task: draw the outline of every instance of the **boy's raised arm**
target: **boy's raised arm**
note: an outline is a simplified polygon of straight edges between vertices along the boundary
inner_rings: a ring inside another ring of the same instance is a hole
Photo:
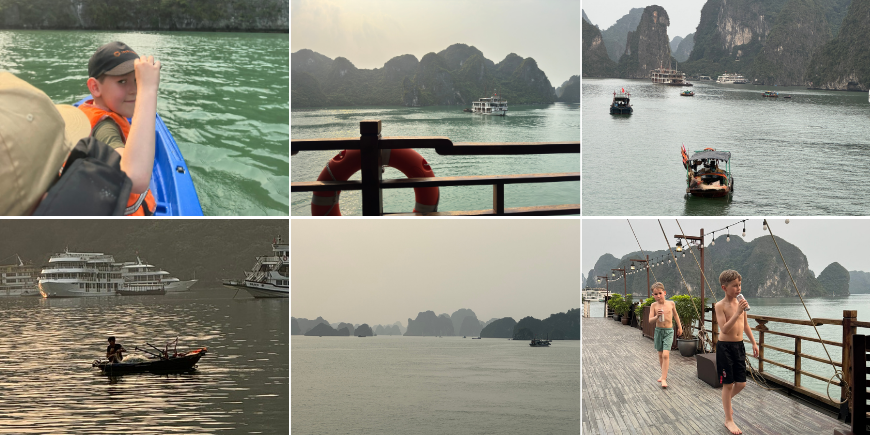
[[[132,193],[143,193],[148,189],[153,168],[155,149],[155,133],[157,94],[161,64],[151,56],[144,56],[134,61],[134,67],[137,84],[137,91],[134,114],[128,138],[122,154],[121,168],[133,182]]]

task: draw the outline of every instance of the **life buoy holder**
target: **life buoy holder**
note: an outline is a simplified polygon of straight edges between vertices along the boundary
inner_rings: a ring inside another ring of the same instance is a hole
[[[400,171],[409,178],[434,177],[434,173],[426,160],[413,149],[387,149],[381,151],[381,160],[383,165],[393,167]],[[316,181],[346,181],[361,168],[361,152],[357,150],[343,150],[329,161]],[[315,191],[312,196],[311,209],[312,216],[341,216],[339,204],[340,191],[327,192]],[[438,187],[416,187],[415,192],[415,201],[414,212],[436,212],[440,196]]]

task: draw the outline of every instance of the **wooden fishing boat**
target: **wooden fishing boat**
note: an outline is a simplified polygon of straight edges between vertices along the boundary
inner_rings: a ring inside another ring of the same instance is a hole
[[[530,343],[531,348],[532,347],[545,347],[550,346],[551,342],[548,337],[548,333],[547,335],[547,339],[546,340],[536,339],[533,338]]]
[[[158,354],[146,352],[153,356],[148,361],[140,362],[111,362],[107,360],[95,360],[91,366],[98,368],[104,373],[108,375],[112,375],[130,373],[142,373],[146,372],[155,373],[176,373],[189,371],[193,370],[199,361],[207,352],[206,347],[183,353],[176,353],[170,354],[161,350]],[[138,350],[145,350],[136,348]]]
[[[694,96],[694,92],[689,90],[686,90],[682,92],[679,94],[682,96]]]
[[[774,91],[766,91],[761,95],[764,97],[772,98],[776,98],[778,97],[778,93]]]
[[[159,114],[157,113],[155,127],[155,156],[150,187],[156,202],[154,216],[202,216],[203,212],[189,170],[177,144]],[[88,96],[73,105],[77,107],[93,97]]]
[[[630,93],[626,92],[623,87],[621,94],[614,91],[613,96],[613,100],[610,107],[610,115],[619,114],[624,114],[629,115],[633,113],[633,109],[630,103]]]
[[[686,176],[687,184],[686,193],[695,196],[707,198],[723,197],[733,194],[734,182],[730,168],[730,161],[731,153],[727,151],[718,151],[712,148],[696,151],[689,157],[684,146],[682,150],[683,164],[687,171]]]

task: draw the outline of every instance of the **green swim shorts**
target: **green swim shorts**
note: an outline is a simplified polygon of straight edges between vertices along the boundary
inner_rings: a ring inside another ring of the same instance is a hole
[[[653,340],[656,350],[660,352],[666,350],[670,350],[672,346],[674,337],[674,332],[672,328],[668,328],[656,327]]]

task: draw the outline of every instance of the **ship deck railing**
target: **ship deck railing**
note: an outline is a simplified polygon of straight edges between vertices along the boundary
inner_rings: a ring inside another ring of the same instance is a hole
[[[360,138],[350,138],[291,140],[291,155],[297,155],[300,151],[361,150],[361,180],[335,181],[308,181],[291,183],[291,192],[305,192],[351,190],[360,190],[362,194],[362,215],[367,216],[384,216],[382,190],[401,188],[493,185],[493,208],[484,210],[419,213],[389,213],[389,215],[446,216],[536,216],[580,214],[580,204],[568,204],[511,208],[505,208],[505,185],[512,184],[567,182],[580,181],[580,172],[473,176],[436,177],[382,180],[381,149],[432,148],[440,155],[451,156],[484,155],[506,155],[573,154],[579,155],[581,151],[581,141],[529,143],[454,143],[446,137],[381,137],[381,120],[365,120],[360,122]]]

